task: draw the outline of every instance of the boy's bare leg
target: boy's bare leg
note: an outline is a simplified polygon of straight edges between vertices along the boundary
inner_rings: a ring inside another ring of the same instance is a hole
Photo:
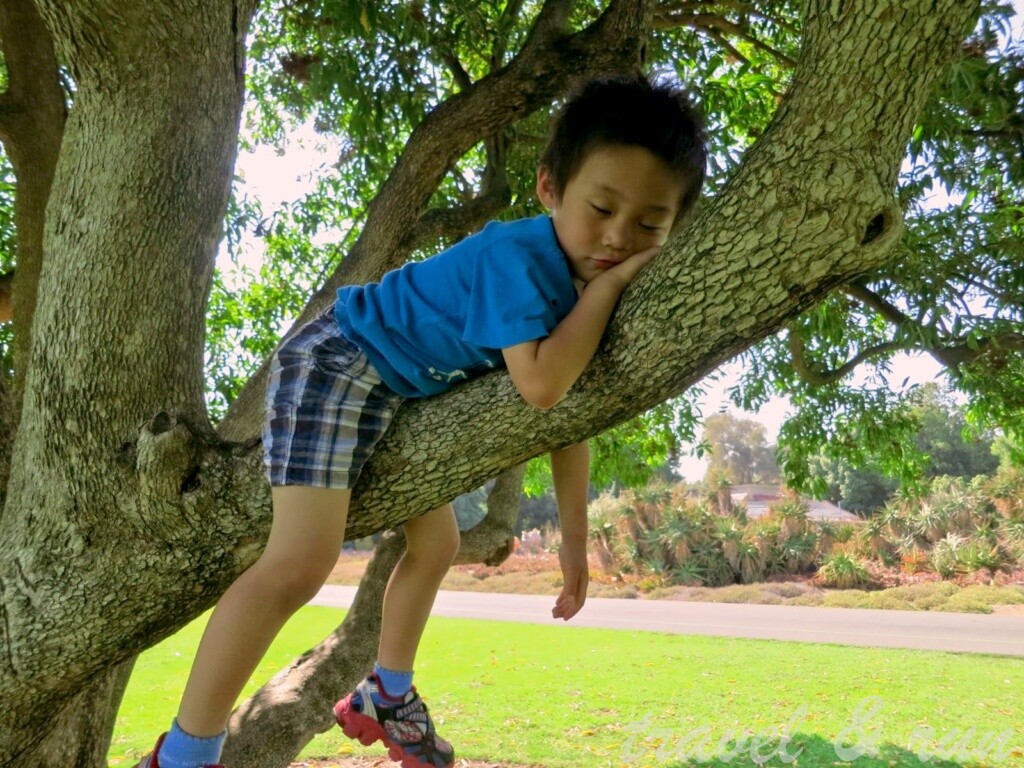
[[[396,670],[412,670],[416,652],[439,587],[458,550],[460,539],[453,508],[450,503],[403,524],[408,547],[391,575],[384,598],[378,657],[378,663],[384,668]]]
[[[196,737],[211,737],[223,731],[238,696],[274,638],[289,617],[316,594],[337,562],[343,540],[351,491],[298,486],[272,487],[273,521],[267,545],[261,557],[231,585],[219,601],[208,623],[195,658],[177,716],[179,727]]]

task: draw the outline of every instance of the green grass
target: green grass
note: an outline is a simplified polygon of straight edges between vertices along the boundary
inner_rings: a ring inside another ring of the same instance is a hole
[[[565,768],[612,766],[754,766],[748,749],[726,761],[697,762],[693,752],[695,729],[704,729],[708,751],[714,753],[760,733],[765,739],[762,756],[780,748],[780,736],[789,732],[788,754],[804,749],[792,766],[851,766],[855,768],[922,767],[1014,768],[1024,765],[1024,660],[1004,657],[661,634],[641,632],[436,618],[430,620],[421,646],[416,681],[437,720],[439,732],[454,743],[459,755],[474,759]],[[140,657],[115,728],[110,765],[131,765],[172,718],[205,617]],[[317,643],[344,615],[337,609],[305,607],[282,632],[258,672],[250,691],[298,654]],[[852,725],[867,697],[879,697],[880,710],[859,724],[861,746],[877,740],[878,755],[845,762],[837,754],[833,740]],[[311,743],[303,757],[381,754],[381,749],[356,747],[336,729]],[[958,741],[978,759],[920,761],[914,751],[923,747],[949,755]],[[933,729],[931,738],[909,742],[926,728]],[[785,766],[777,753],[765,765]],[[991,741],[1002,734],[1006,743]]]

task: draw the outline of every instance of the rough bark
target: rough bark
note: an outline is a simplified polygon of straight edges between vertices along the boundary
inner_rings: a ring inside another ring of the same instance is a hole
[[[66,114],[65,95],[59,83],[57,61],[51,37],[31,0],[1,0],[0,5],[0,41],[8,74],[8,88],[0,97],[0,139],[10,159],[16,178],[14,217],[17,239],[17,274],[11,279],[0,278],[0,322],[17,318],[14,351],[16,371],[13,393],[16,413],[24,377],[26,359],[31,342],[31,327],[43,257],[43,234],[45,211],[60,150]]]
[[[138,491],[143,486],[116,464],[117,446],[138,437],[140,421],[163,408],[187,415],[199,426],[205,423],[202,372],[205,298],[227,198],[242,96],[242,43],[247,19],[239,17],[236,2],[183,2],[152,5],[108,2],[36,4],[62,60],[69,64],[77,89],[54,175],[43,235],[46,268],[40,271],[31,329],[34,342],[25,363],[24,397],[0,531],[4,546],[0,562],[0,677],[20,693],[6,699],[0,718],[0,765],[57,765],[45,739],[63,723],[80,722],[81,713],[64,715],[66,704],[82,693],[84,712],[118,689],[118,676],[103,671],[128,661],[133,653],[106,658],[104,637],[112,630],[110,617],[126,594],[140,597],[151,588],[138,585],[147,558],[157,559],[163,546],[150,537],[160,528],[147,518],[161,509]],[[107,571],[105,589],[72,574]],[[78,661],[70,661],[63,635],[72,635]],[[173,614],[164,597],[151,598],[158,608]],[[122,547],[136,552],[135,559],[118,559]],[[24,282],[26,262],[20,261],[18,276]],[[62,673],[46,668],[70,662]]]
[[[66,117],[65,95],[58,78],[57,60],[50,35],[31,0],[3,0],[0,4],[0,37],[9,80],[8,88],[0,98],[0,136],[12,164],[16,177],[15,212],[17,272],[0,276],[0,322],[11,322],[17,316],[14,345],[15,376],[6,386],[0,383],[0,514],[4,506],[25,365],[31,343],[31,327],[43,257],[45,211],[61,145]],[[85,766],[105,765],[110,733],[131,665],[130,661],[92,677],[55,717],[58,723],[51,731],[51,736],[39,742],[26,764],[38,765]]]
[[[26,753],[19,756],[16,765],[37,768],[106,768],[112,732],[122,697],[134,664],[134,658],[101,672],[84,684],[81,690],[70,698],[55,717],[48,737],[38,742]]]
[[[460,548],[454,564],[483,563],[490,566],[499,565],[511,555],[514,549],[515,527],[518,516],[526,465],[522,464],[502,472],[496,479],[487,496],[487,514],[476,526],[462,534]]]
[[[127,660],[207,608],[230,580],[256,557],[269,525],[269,499],[257,445],[224,446],[210,435],[201,405],[202,302],[226,194],[240,99],[240,23],[229,3],[68,4],[39,2],[80,87],[55,178],[44,242],[47,257],[33,327],[35,339],[28,366],[22,419],[0,531],[0,590],[3,594],[0,639],[0,765],[15,765],[45,734],[58,705],[98,672]],[[893,186],[908,135],[936,74],[968,31],[978,5],[960,0],[808,1],[804,44],[792,85],[771,125],[727,188],[698,215],[626,293],[600,351],[569,397],[550,412],[534,411],[520,401],[506,375],[496,372],[436,398],[403,406],[355,489],[350,518],[353,537],[396,525],[535,455],[587,438],[686,388],[724,360],[769,334],[831,290],[889,260],[900,228]],[[148,415],[163,410],[176,416],[154,418],[118,459],[117,446],[132,442]]]
[[[546,0],[528,40],[510,64],[480,80],[433,110],[413,132],[394,169],[369,208],[366,226],[346,258],[313,297],[293,327],[297,327],[324,309],[333,299],[339,286],[377,281],[386,271],[401,266],[419,243],[424,242],[443,212],[425,210],[427,201],[453,163],[480,140],[496,134],[523,117],[549,105],[578,78],[637,67],[652,15],[650,0],[613,0],[595,23],[574,35],[562,30],[572,4],[563,0]],[[226,440],[244,440],[258,433],[262,422],[269,362],[265,362],[237,397],[217,431]]]
[[[360,582],[354,602],[340,626],[325,640],[278,674],[234,712],[229,723],[229,736],[223,758],[224,764],[260,768],[285,768],[313,737],[335,726],[331,708],[337,699],[353,688],[370,669],[376,657],[384,591],[391,573],[405,549],[404,535],[390,531],[379,542]],[[478,525],[463,534],[457,562],[477,562],[500,563],[511,553],[513,534],[525,467],[519,466],[500,475],[487,498],[488,513]]]
[[[15,273],[12,271],[0,275],[0,323],[5,323],[13,320],[13,281]]]
[[[7,484],[10,468],[10,461],[14,432],[14,418],[12,397],[10,391],[10,382],[6,376],[0,373],[0,518],[4,507]]]

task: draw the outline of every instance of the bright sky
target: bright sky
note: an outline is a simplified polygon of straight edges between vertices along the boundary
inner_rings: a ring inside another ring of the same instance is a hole
[[[291,134],[284,153],[263,146],[252,153],[240,154],[236,171],[244,179],[247,192],[263,201],[264,210],[270,211],[282,204],[299,198],[309,189],[310,181],[322,167],[334,163],[339,154],[338,143],[315,133],[309,124]],[[788,403],[780,397],[772,400],[756,414],[739,411],[728,400],[725,390],[734,385],[741,370],[738,361],[723,366],[719,380],[707,387],[707,394],[701,401],[701,409],[705,416],[720,411],[728,411],[745,418],[755,419],[766,425],[769,440],[773,441],[786,414]],[[908,378],[908,386],[941,379],[941,368],[932,358],[925,355],[899,355],[893,361],[889,381],[896,387]],[[686,479],[693,481],[702,478],[706,467],[706,461],[690,457],[681,462],[679,469]],[[1016,15],[1013,20],[1013,37],[1020,40],[1024,33],[1024,0],[1013,0]],[[251,243],[248,247],[252,260],[259,260],[259,243]],[[937,199],[937,206],[944,201]]]

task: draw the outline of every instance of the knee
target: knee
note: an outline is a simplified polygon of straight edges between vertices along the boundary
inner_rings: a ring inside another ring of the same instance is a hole
[[[324,558],[304,557],[296,557],[284,560],[277,558],[259,561],[256,566],[259,570],[260,589],[263,595],[274,600],[283,607],[294,610],[304,605],[314,598],[325,582],[336,562],[336,558],[332,558],[329,562]]]
[[[431,531],[429,536],[407,537],[407,555],[423,565],[437,571],[442,574],[448,570],[455,558],[460,546],[460,534],[453,516],[451,525],[440,526],[436,529]]]

